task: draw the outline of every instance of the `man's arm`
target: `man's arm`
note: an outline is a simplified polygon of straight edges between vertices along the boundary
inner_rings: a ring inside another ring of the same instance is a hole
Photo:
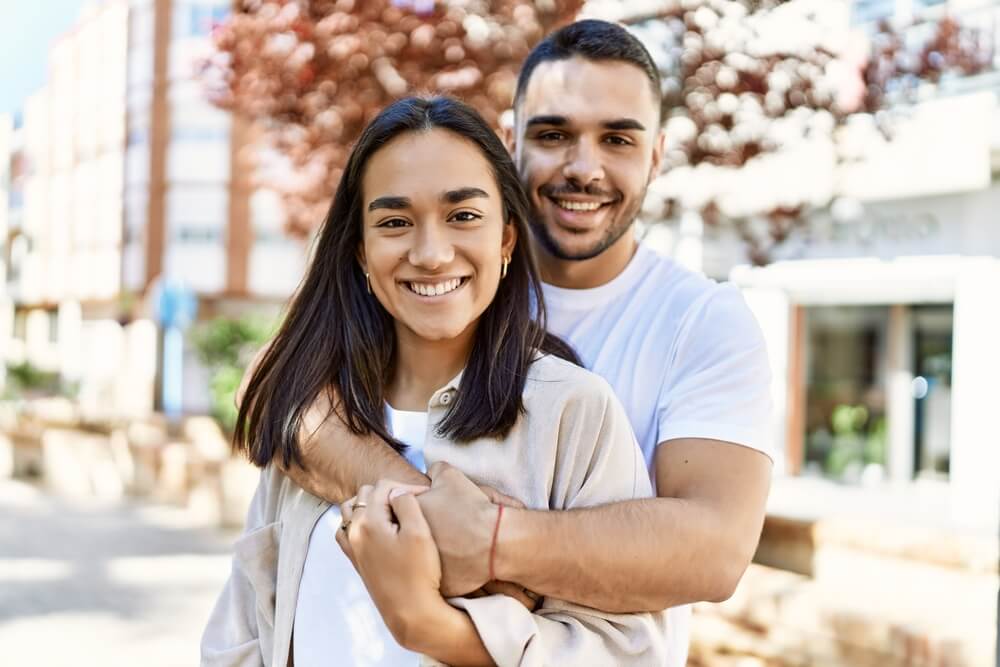
[[[374,485],[379,479],[391,479],[410,484],[427,485],[430,481],[387,444],[375,436],[362,437],[353,433],[332,409],[328,395],[324,392],[318,396],[304,416],[299,438],[299,444],[305,468],[295,464],[282,471],[308,492],[329,502],[339,504],[356,495],[357,489],[366,484]],[[236,393],[235,401],[238,408],[241,404],[249,381],[268,348],[269,343],[258,351],[245,372]]]
[[[610,612],[658,611],[673,606],[699,601],[722,601],[731,596],[754,553],[761,532],[772,466],[769,457],[758,451],[722,441],[698,439],[677,439],[659,445],[655,457],[658,497],[569,511],[538,511],[509,509],[503,517],[496,550],[496,576],[539,593]],[[488,560],[489,540],[479,539],[481,547],[472,550],[466,566],[472,571]],[[460,522],[467,514],[457,507],[453,519]]]
[[[312,494],[333,503],[341,503],[356,495],[358,489],[367,484],[373,485],[382,479],[391,479],[409,484],[429,485],[429,479],[387,444],[375,435],[361,436],[354,434],[331,408],[325,391],[317,398],[304,417],[298,444],[306,467],[293,464],[283,471],[297,484]]]

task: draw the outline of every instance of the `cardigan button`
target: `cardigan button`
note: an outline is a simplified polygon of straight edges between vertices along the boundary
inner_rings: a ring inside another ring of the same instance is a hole
[[[452,391],[446,391],[441,395],[440,399],[441,405],[449,405],[452,399]]]

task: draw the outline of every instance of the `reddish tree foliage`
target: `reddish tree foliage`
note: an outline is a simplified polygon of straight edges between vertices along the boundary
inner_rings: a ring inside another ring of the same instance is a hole
[[[265,144],[283,168],[265,179],[284,199],[290,232],[305,237],[319,224],[351,144],[367,121],[385,104],[412,91],[446,91],[466,99],[494,123],[511,102],[517,70],[531,47],[553,28],[571,20],[585,3],[581,0],[239,0],[232,16],[214,32],[218,53],[206,63],[205,76],[213,101],[257,121]],[[664,0],[634,4],[655,9],[641,15],[628,12],[633,3],[616,0],[593,0],[584,11],[630,24],[651,50],[662,69],[668,132],[667,171],[707,165],[736,168],[817,132],[833,133],[851,113],[881,111],[896,92],[917,81],[935,81],[948,73],[973,74],[991,68],[993,60],[987,37],[948,18],[925,26],[924,40],[904,39],[904,28],[882,23],[871,38],[871,51],[850,62],[824,44],[824,29],[809,11],[796,14],[786,0]],[[729,224],[746,240],[751,260],[762,264],[816,209],[815,202],[784,201],[751,214],[729,215],[720,201],[711,198],[698,209],[707,224]],[[680,212],[679,202],[667,196],[659,216],[667,220]]]
[[[375,113],[393,100],[415,91],[445,91],[471,102],[492,124],[510,104],[520,63],[535,44],[551,29],[574,18],[583,0],[471,0],[444,3],[425,0],[241,0],[230,18],[213,32],[218,53],[205,64],[204,75],[213,102],[257,121],[263,140],[283,166],[267,180],[283,198],[290,232],[305,237],[318,225],[339,178],[352,142]]]

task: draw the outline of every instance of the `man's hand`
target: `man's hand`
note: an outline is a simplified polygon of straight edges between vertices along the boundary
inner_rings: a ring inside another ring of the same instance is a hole
[[[434,463],[427,472],[431,480],[431,489],[417,498],[440,553],[443,573],[441,591],[445,598],[466,595],[483,587],[489,581],[489,556],[498,509],[493,500],[505,505],[523,508],[523,504],[488,487],[479,487],[457,469],[445,463]]]

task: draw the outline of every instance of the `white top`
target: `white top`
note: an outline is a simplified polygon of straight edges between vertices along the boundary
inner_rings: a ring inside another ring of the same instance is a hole
[[[331,506],[322,516],[311,533],[307,554],[300,583],[295,615],[293,636],[294,660],[297,667],[327,667],[334,664],[352,665],[358,667],[392,667],[418,664],[420,656],[399,647],[381,618],[360,577],[337,543],[335,537],[341,523],[339,507]],[[429,413],[397,410],[386,404],[387,424],[392,435],[408,446],[405,456],[417,469],[425,470],[423,453]]]
[[[657,444],[676,438],[701,438],[723,440],[760,450],[773,459],[773,446],[769,433],[770,411],[770,368],[761,331],[737,287],[722,285],[686,269],[642,244],[624,271],[611,282],[593,289],[566,289],[544,284],[548,330],[572,344],[587,368],[606,379],[625,408],[653,478],[652,461]],[[672,651],[668,667],[684,667],[689,641],[690,607],[669,609]]]

